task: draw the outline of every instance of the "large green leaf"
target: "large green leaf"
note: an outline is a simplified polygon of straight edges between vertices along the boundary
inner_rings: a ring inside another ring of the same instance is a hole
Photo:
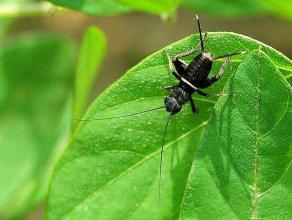
[[[110,15],[122,13],[130,11],[129,10],[129,8],[124,5],[120,4],[114,0],[48,0],[51,2],[55,4],[75,10],[77,10],[88,14],[95,15]]]
[[[55,169],[48,197],[46,214],[48,220],[59,219],[176,219],[183,213],[187,212],[187,203],[182,207],[182,202],[185,197],[186,184],[189,177],[193,159],[197,160],[196,149],[206,142],[207,132],[203,135],[207,125],[211,126],[210,116],[217,98],[204,98],[194,95],[195,100],[200,110],[198,114],[192,114],[188,103],[182,111],[171,120],[168,130],[163,160],[161,201],[158,196],[159,168],[159,154],[163,131],[168,114],[163,110],[143,114],[136,116],[110,120],[86,122],[82,123],[72,139],[71,143],[63,155]],[[124,77],[115,83],[98,98],[86,114],[85,118],[100,118],[127,114],[163,105],[164,98],[167,94],[162,87],[177,83],[174,77],[170,75],[166,57],[162,51],[158,51],[144,60],[126,73]],[[216,55],[223,54],[236,50],[243,51],[252,51],[261,47],[275,66],[268,74],[274,76],[275,80],[272,85],[282,85],[285,81],[283,76],[290,78],[292,70],[291,61],[280,53],[261,43],[241,35],[230,33],[209,33],[206,49]],[[214,93],[222,91],[228,78],[235,72],[243,57],[237,57],[233,58],[222,79],[207,91]],[[195,35],[168,46],[166,50],[173,56],[178,53],[189,49],[197,44],[199,36]],[[269,112],[283,113],[282,105],[277,105],[279,101],[273,98],[273,93],[280,94],[275,87],[267,95],[271,95],[272,99],[262,101],[275,101],[274,107],[266,110]],[[215,74],[224,60],[218,60],[214,64],[211,74]],[[253,114],[253,109],[244,108],[245,118]],[[248,137],[242,140],[246,146],[253,141]],[[235,155],[240,162],[245,159],[240,155]],[[222,126],[228,126],[228,121],[221,121]],[[237,191],[238,198],[242,195],[242,191]],[[244,91],[248,94],[249,88],[243,87]],[[271,116],[271,123],[278,119]],[[259,64],[246,61],[252,66]],[[270,166],[265,172],[277,167]],[[218,149],[213,150],[216,157]],[[240,101],[241,96],[234,96]],[[227,174],[221,173],[223,179]],[[280,176],[273,176],[274,180]],[[213,160],[221,160],[215,157]]]
[[[292,123],[291,92],[291,87],[270,59],[262,51],[255,51],[248,56],[238,68],[237,72],[229,79],[225,89],[228,93],[234,94],[234,98],[220,98],[215,106],[215,109],[196,153],[187,183],[186,190],[184,194],[180,218],[186,219],[292,219],[292,184],[292,133],[290,128]]]
[[[74,118],[80,118],[82,114],[87,103],[89,93],[94,79],[103,59],[105,53],[106,41],[105,37],[102,31],[95,27],[91,27],[87,29],[84,35],[82,45],[79,53],[79,57],[77,66],[75,82],[74,109]]]
[[[67,136],[70,130],[71,108],[68,97],[68,94],[72,88],[72,82],[71,71],[74,52],[71,44],[68,40],[61,38],[52,36],[30,35],[24,35],[17,39],[13,40],[9,44],[0,54],[0,137],[0,216],[8,216],[6,217],[18,216],[39,202],[44,196],[47,191],[49,178],[55,161],[57,156],[63,148],[65,144]]]

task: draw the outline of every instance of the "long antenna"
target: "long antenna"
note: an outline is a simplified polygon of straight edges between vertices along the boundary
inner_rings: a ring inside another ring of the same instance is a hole
[[[204,50],[204,44],[202,36],[201,28],[199,19],[197,14],[196,13],[196,18],[198,25],[200,36],[201,48],[201,52],[205,51]]]
[[[100,118],[96,118],[80,119],[74,119],[72,120],[81,121],[89,121],[104,120],[113,119],[127,117],[135,115],[141,114],[152,111],[158,110],[166,107],[164,106],[159,106],[161,107],[157,107],[152,109],[145,110],[138,112],[128,114],[124,115],[111,117]]]
[[[161,147],[160,158],[160,162],[159,175],[160,173],[159,180],[159,202],[160,200],[161,184],[162,172],[162,164],[163,154],[165,139],[167,131],[168,125],[172,115],[173,115],[172,112],[171,112],[168,117],[167,120],[164,131],[162,143]]]

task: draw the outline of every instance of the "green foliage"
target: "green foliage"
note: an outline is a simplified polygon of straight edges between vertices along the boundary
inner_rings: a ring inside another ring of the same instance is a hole
[[[262,14],[277,14],[282,17],[288,19],[292,19],[292,4],[291,0],[280,0],[282,1],[274,0],[232,0],[234,1],[226,0],[215,0],[217,1],[209,0],[203,0],[205,1],[197,0],[182,0],[182,4],[187,7],[197,12],[203,12],[214,15],[218,15],[227,17],[242,16],[250,16]]]
[[[217,1],[209,0],[155,0],[157,1],[149,0],[75,0],[48,0],[58,5],[93,15],[108,15],[128,12],[132,10],[136,11],[141,11],[154,14],[174,16],[177,9],[181,4],[197,13],[201,13],[201,12],[228,17],[239,16],[248,16],[262,14],[267,14],[271,13],[276,14],[284,18],[291,19],[292,9],[291,0],[234,0],[233,1],[227,0],[215,0]]]
[[[72,67],[74,50],[71,43],[66,39],[54,36],[28,35],[22,35],[21,37],[10,42],[8,46],[0,53],[0,117],[1,125],[0,130],[1,134],[0,151],[0,216],[15,216],[20,214],[38,203],[44,196],[47,191],[50,176],[56,155],[59,151],[63,149],[68,132],[71,116],[68,95],[71,89],[71,81],[70,72]]]
[[[154,1],[150,0],[138,0],[140,1],[132,0],[115,0],[126,5],[129,7],[139,11],[143,11],[145,12],[157,14],[168,13],[173,13],[180,2],[180,0],[158,0]]]
[[[274,208],[280,212],[280,216],[288,213],[289,205],[285,196],[291,193],[291,188],[285,187],[291,185],[291,170],[289,166],[291,162],[291,132],[287,135],[288,127],[288,105],[290,88],[285,79],[290,77],[292,72],[291,61],[275,50],[259,42],[238,34],[228,33],[209,33],[206,50],[218,55],[236,50],[250,52],[243,61],[244,56],[238,56],[233,58],[222,79],[207,91],[211,93],[225,92],[232,93],[234,97],[205,98],[195,95],[195,100],[200,110],[199,114],[193,115],[188,105],[170,121],[163,158],[161,201],[158,195],[160,148],[164,126],[168,115],[164,110],[119,119],[85,122],[81,124],[55,169],[48,197],[46,214],[48,220],[59,219],[155,219],[200,218],[211,219],[218,218],[231,219],[235,217],[263,217],[273,212]],[[176,80],[170,75],[165,54],[160,50],[147,58],[131,69],[96,100],[84,118],[101,118],[127,114],[160,106],[167,94],[162,87],[175,84]],[[196,45],[198,41],[197,35],[182,40],[167,47],[166,50],[173,56]],[[211,74],[216,74],[224,60],[218,60],[214,64]]]
[[[73,0],[75,1],[67,0],[48,0],[53,3],[61,6],[80,11],[93,15],[108,15],[122,13],[130,11],[130,9],[147,12],[150,13],[159,14],[167,12],[173,12],[178,4],[180,0],[158,0],[154,1],[150,0],[141,0],[137,1],[133,0]]]
[[[237,16],[241,16],[254,15],[263,13],[267,11],[263,3],[258,0],[232,0],[234,1],[226,0],[215,0],[217,1],[209,0],[203,0],[205,1],[197,0],[183,0],[183,4],[187,7],[194,10],[195,11],[200,11],[215,15],[230,16],[228,17]]]
[[[124,5],[120,4],[115,0],[47,0],[55,4],[75,10],[76,10],[89,14],[94,15],[98,15],[102,16],[107,15],[112,15],[121,13],[128,12],[130,9]]]
[[[77,66],[75,83],[74,110],[74,115],[73,113],[74,118],[78,118],[82,117],[82,114],[86,105],[92,83],[100,66],[103,59],[105,53],[106,41],[105,37],[102,31],[94,27],[90,27],[84,35],[82,45],[79,53],[79,57]]]
[[[291,95],[291,87],[268,56],[259,50],[248,55],[239,67],[236,73],[231,76],[224,90],[229,93],[234,94],[234,98],[220,98],[216,104],[208,125],[196,152],[188,179],[181,210],[181,219],[287,219],[292,217],[291,208],[292,210],[291,196],[292,170],[291,166],[292,135],[290,127],[292,122]]]

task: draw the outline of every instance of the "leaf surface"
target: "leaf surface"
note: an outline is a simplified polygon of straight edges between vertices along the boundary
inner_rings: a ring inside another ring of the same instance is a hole
[[[164,110],[160,110],[135,116],[117,119],[87,122],[82,123],[72,139],[70,144],[55,169],[48,198],[46,215],[48,220],[59,219],[175,219],[186,216],[187,210],[195,216],[195,207],[186,202],[186,184],[191,184],[190,173],[193,161],[197,161],[197,147],[201,146],[207,135],[206,128],[211,126],[210,116],[214,113],[214,108],[217,98],[203,98],[194,94],[195,101],[200,113],[193,115],[187,103],[182,111],[172,119],[167,132],[165,150],[163,155],[162,184],[161,198],[160,203],[158,194],[160,150],[164,128],[168,115]],[[89,109],[84,118],[99,118],[123,115],[161,106],[168,93],[164,91],[163,86],[177,84],[176,80],[170,74],[165,54],[160,50],[147,58],[128,71],[125,75],[102,94]],[[292,70],[291,61],[280,53],[269,47],[259,42],[244,36],[232,33],[218,33],[210,33],[206,45],[206,50],[216,55],[223,54],[237,50],[250,52],[260,48],[268,56],[274,66],[269,75],[275,75],[275,85],[280,86],[287,96],[287,82],[283,88],[284,77],[289,78]],[[205,92],[214,93],[222,92],[228,79],[234,76],[236,71],[244,56],[238,56],[233,58],[222,79]],[[197,45],[199,36],[195,35],[184,39],[165,48],[172,56]],[[267,109],[268,114],[274,110],[277,114],[269,124],[274,125],[279,117],[285,113],[283,109],[284,105],[276,105],[271,109]],[[242,178],[252,182],[252,178],[248,174],[250,167],[243,161]],[[214,63],[211,75],[216,74],[224,60],[218,60]],[[244,108],[242,113],[247,117],[253,113],[253,109]],[[261,132],[267,132],[270,125],[263,125],[259,127]],[[253,136],[245,140],[245,144],[253,143]],[[272,98],[266,100],[279,102],[272,94],[268,93]],[[246,192],[237,191],[239,197]],[[245,160],[241,157],[235,157],[240,161]],[[220,149],[214,149],[214,156]],[[221,121],[224,126],[228,126],[225,121]],[[210,182],[213,176],[208,176],[209,180]],[[243,97],[235,96],[237,100]],[[222,178],[228,174],[222,173]],[[273,88],[272,91],[280,94]],[[243,85],[244,91],[248,89]],[[275,181],[276,177],[268,183]],[[215,110],[219,108],[217,103]],[[247,151],[249,157],[251,152]]]
[[[255,51],[248,55],[239,66],[236,73],[231,76],[226,86],[225,91],[235,96],[231,98],[220,98],[216,104],[210,120],[193,161],[181,209],[181,219],[227,219],[291,219],[292,177],[291,161],[292,157],[292,134],[289,128],[292,122],[291,105],[291,87],[268,57],[262,51]]]

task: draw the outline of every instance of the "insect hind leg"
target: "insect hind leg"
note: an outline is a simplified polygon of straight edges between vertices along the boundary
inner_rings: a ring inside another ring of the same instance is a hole
[[[204,88],[206,88],[210,86],[214,83],[220,79],[224,72],[227,66],[231,59],[231,56],[228,56],[225,60],[220,69],[217,75],[214,76],[206,80],[206,82],[204,84]],[[197,91],[199,95],[206,96],[204,97],[213,96],[231,96],[233,95],[224,93],[214,94],[208,94],[198,89]]]
[[[204,88],[208,87],[210,86],[221,78],[228,64],[231,60],[231,57],[235,55],[243,54],[247,53],[245,51],[243,52],[236,52],[224,55],[219,56],[212,58],[212,60],[216,60],[217,59],[226,57],[226,58],[219,71],[216,75],[206,80],[206,82],[204,86]]]
[[[180,74],[177,70],[173,62],[173,61],[169,55],[165,50],[162,51],[164,51],[166,55],[168,60],[169,68],[172,74],[179,80],[181,80],[182,76]],[[183,62],[182,65],[184,65]]]
[[[227,66],[231,59],[231,56],[228,56],[225,60],[218,72],[217,75],[214,76],[209,79],[207,79],[207,86],[205,87],[209,87],[210,86],[221,78]]]
[[[201,42],[199,42],[196,47],[191,49],[192,50],[186,51],[176,55],[174,58],[174,60],[179,60],[177,59],[181,58],[194,54],[197,50],[198,52],[198,48],[201,46]],[[207,31],[204,35],[203,42],[204,43],[206,41],[207,37]]]

